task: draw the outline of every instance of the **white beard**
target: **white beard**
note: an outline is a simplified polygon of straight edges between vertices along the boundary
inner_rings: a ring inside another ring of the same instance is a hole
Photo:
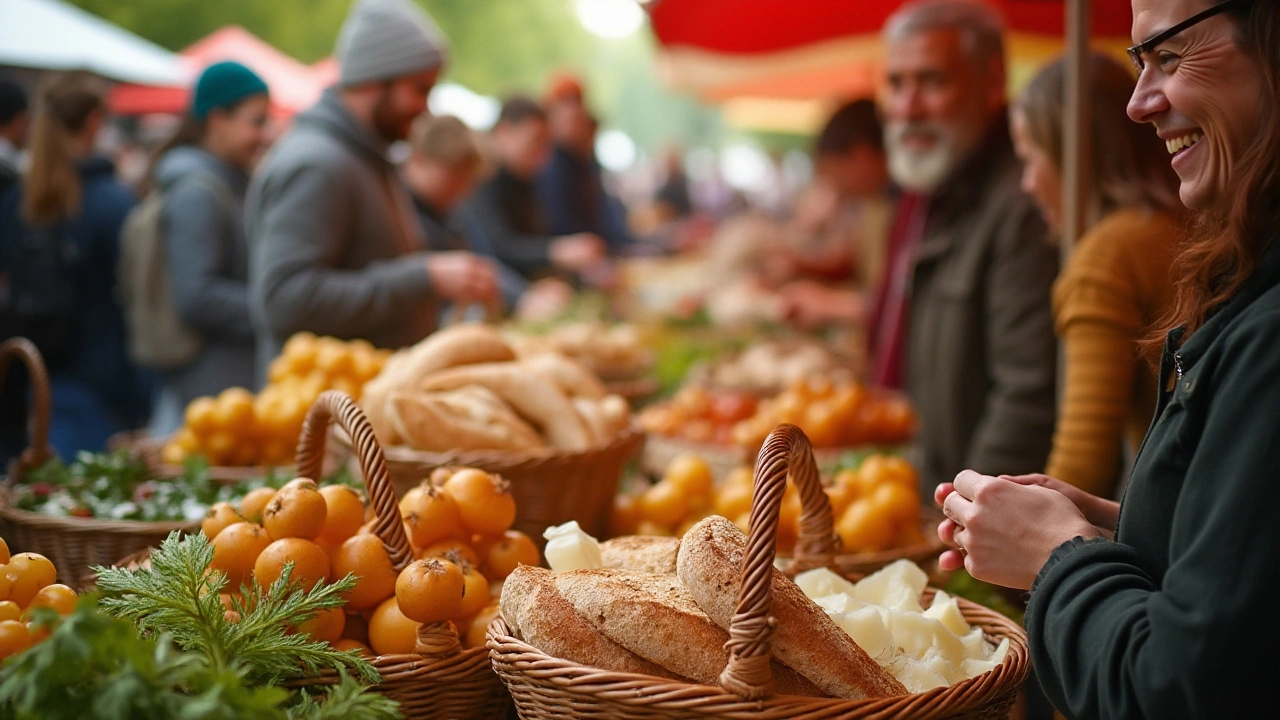
[[[889,173],[894,182],[905,190],[928,193],[936,190],[955,169],[961,159],[961,149],[967,144],[961,142],[955,129],[931,122],[888,122],[885,134]],[[927,133],[937,138],[937,142],[929,150],[919,150],[905,146],[904,137],[910,133]]]

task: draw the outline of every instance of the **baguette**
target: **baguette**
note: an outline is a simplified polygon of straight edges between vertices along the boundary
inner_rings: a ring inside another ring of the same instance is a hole
[[[773,573],[771,615],[777,619],[777,629],[772,638],[773,656],[814,683],[828,694],[847,699],[871,698],[907,694],[907,689],[871,658],[785,575],[775,569]],[[677,557],[677,575],[697,603],[718,626],[727,628],[736,609],[747,538],[738,527],[724,517],[712,516],[696,524],[682,538]]]
[[[605,636],[575,610],[557,589],[553,574],[545,569],[523,565],[516,568],[503,582],[499,608],[515,636],[551,656],[610,671],[643,674],[676,680],[681,678],[622,647]]]
[[[643,536],[623,536],[601,542],[599,547],[604,567],[646,572],[662,575],[676,575],[676,562],[680,540],[673,537]]]
[[[426,391],[454,390],[465,385],[478,385],[489,388],[540,431],[549,444],[555,448],[572,451],[581,451],[591,447],[591,436],[566,395],[555,385],[532,378],[518,363],[497,362],[471,365],[446,369],[421,378],[417,382],[417,388]]]
[[[555,353],[541,353],[523,359],[518,363],[545,380],[554,384],[571,397],[598,400],[604,397],[607,393],[605,386],[582,364],[563,355]]]
[[[399,385],[410,383],[431,373],[452,367],[483,363],[511,361],[515,359],[515,353],[498,330],[491,326],[480,324],[461,324],[441,329],[410,349],[403,363],[398,363],[394,377]]]
[[[387,396],[385,409],[387,422],[397,437],[414,449],[430,452],[489,449],[515,452],[532,450],[543,446],[541,438],[530,426],[518,417],[492,392],[480,387],[465,387],[455,391],[432,393],[393,391]]]
[[[677,675],[705,685],[715,685],[728,660],[727,633],[708,618],[675,576],[616,569],[566,571],[554,575],[555,587],[574,609],[606,637],[635,654]],[[772,666],[776,692],[780,694],[821,696],[819,688],[776,662]]]

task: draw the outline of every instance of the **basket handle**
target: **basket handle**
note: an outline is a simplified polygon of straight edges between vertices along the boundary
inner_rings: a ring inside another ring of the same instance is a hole
[[[813,559],[834,556],[839,545],[833,528],[832,508],[820,483],[818,470],[809,439],[798,427],[784,423],[771,432],[760,449],[754,471],[754,488],[746,550],[743,562],[738,600],[729,628],[729,660],[719,679],[721,687],[748,700],[756,700],[773,695],[773,682],[770,669],[771,652],[770,639],[776,626],[776,619],[769,615],[772,601],[772,583],[779,516],[788,474],[799,489],[802,503],[797,552]]]
[[[20,337],[13,337],[0,344],[0,386],[7,375],[10,364],[15,357],[21,359],[27,369],[32,388],[33,400],[31,412],[29,445],[15,461],[9,476],[10,481],[19,479],[24,472],[42,466],[56,455],[48,441],[51,417],[51,397],[48,374],[40,352],[30,340]]]
[[[348,394],[330,389],[320,394],[306,416],[296,452],[297,475],[318,480],[321,476],[323,459],[330,421],[335,421],[350,436],[359,461],[375,516],[373,531],[382,540],[397,573],[415,559],[404,529],[394,488],[389,478],[385,458],[365,414]]]

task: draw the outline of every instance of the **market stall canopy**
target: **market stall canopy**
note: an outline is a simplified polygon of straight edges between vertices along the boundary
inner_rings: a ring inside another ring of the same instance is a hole
[[[811,132],[813,118],[823,118],[837,100],[872,95],[880,76],[881,42],[878,34],[887,18],[905,3],[899,0],[804,0],[803,4],[788,0],[650,0],[646,5],[654,32],[661,44],[658,69],[669,86],[724,105],[730,124],[758,129]],[[1001,0],[994,2],[1006,20],[1009,29],[1010,87],[1016,91],[1043,63],[1063,51],[1064,2],[1060,0]],[[1092,35],[1098,48],[1123,56],[1131,23],[1129,0],[1094,0]]]
[[[273,109],[278,116],[291,116],[307,108],[318,99],[326,83],[314,69],[296,60],[239,26],[227,26],[216,31],[180,52],[185,78],[179,87],[161,87],[132,84],[119,86],[113,90],[109,102],[113,111],[120,114],[179,113],[186,107],[191,86],[199,72],[209,65],[224,60],[235,60],[254,70],[265,80],[270,90]]]
[[[175,85],[184,81],[183,67],[176,55],[97,16],[58,0],[0,0],[0,65],[47,70],[86,70],[114,80],[162,85]]]

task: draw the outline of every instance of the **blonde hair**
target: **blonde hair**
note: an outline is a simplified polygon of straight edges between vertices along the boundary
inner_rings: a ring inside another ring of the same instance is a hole
[[[452,116],[433,116],[423,115],[415,121],[410,132],[409,141],[412,151],[427,159],[456,170],[464,170],[475,173],[481,169],[484,159],[480,144],[474,132],[459,119]]]
[[[100,82],[91,75],[80,71],[53,74],[42,85],[36,99],[31,129],[30,160],[24,180],[22,215],[25,221],[34,225],[48,225],[77,213],[81,206],[81,185],[71,147],[72,139],[83,130],[90,117],[105,107],[104,95]]]

